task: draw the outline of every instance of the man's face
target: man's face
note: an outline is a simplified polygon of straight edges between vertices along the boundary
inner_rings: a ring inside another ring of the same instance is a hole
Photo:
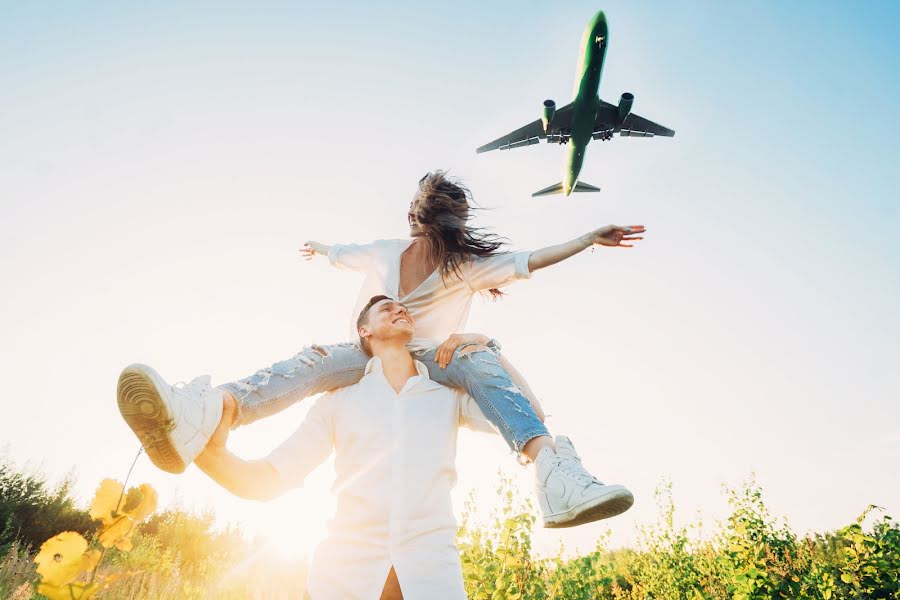
[[[424,232],[420,227],[415,217],[416,207],[419,200],[418,190],[409,205],[408,214],[408,220],[410,229],[409,233],[410,237],[419,237],[425,234]]]
[[[368,312],[366,322],[360,329],[360,335],[368,338],[370,344],[374,340],[382,341],[397,340],[405,343],[412,339],[414,332],[414,321],[403,304],[389,299],[384,299],[372,306]]]

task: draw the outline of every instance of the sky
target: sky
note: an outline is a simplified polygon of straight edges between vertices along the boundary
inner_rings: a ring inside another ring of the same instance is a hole
[[[562,242],[609,223],[646,225],[647,237],[637,248],[587,251],[512,287],[500,303],[475,301],[468,329],[495,337],[541,398],[551,431],[571,437],[588,468],[605,481],[627,484],[637,496],[633,510],[609,522],[534,534],[538,551],[588,551],[608,527],[613,547],[635,543],[635,524],[654,519],[653,489],[671,480],[679,519],[715,520],[728,513],[722,485],[735,486],[755,473],[772,511],[802,533],[847,525],[871,502],[900,516],[900,244],[898,240],[900,49],[894,30],[900,11],[895,2],[638,2],[602,3],[573,2],[332,3],[68,3],[0,3],[0,370],[4,387],[0,442],[8,459],[57,481],[72,472],[83,503],[103,477],[123,478],[139,446],[114,405],[117,373],[131,361],[150,364],[172,383],[206,373],[221,384],[293,355],[306,344],[344,341],[360,278],[297,256],[304,241],[361,242],[406,235],[405,212],[420,175],[441,167],[466,180],[484,210],[477,219],[525,250]],[[614,104],[623,91],[635,94],[633,112],[676,130],[674,139],[620,139],[590,144],[580,180],[602,187],[602,193],[533,199],[530,194],[561,179],[563,149],[548,145],[475,156],[474,148],[539,117],[542,100],[570,101],[581,33],[589,17],[605,9],[611,31],[600,95]],[[144,456],[132,476],[159,489],[163,504],[215,510],[220,523],[237,523],[290,552],[309,552],[333,507],[327,464],[304,487],[267,506],[231,498],[195,468],[178,477],[157,471]],[[526,497],[533,483],[499,438],[462,432],[456,504],[472,490],[485,512],[494,506],[498,467]],[[302,404],[232,435],[235,450],[249,457],[263,456],[296,428],[308,407]]]

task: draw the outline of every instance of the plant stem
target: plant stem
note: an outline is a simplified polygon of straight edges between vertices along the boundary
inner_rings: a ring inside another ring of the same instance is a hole
[[[143,451],[143,446],[141,446],[138,451],[130,468],[129,469],[125,479],[120,497],[116,507],[116,512],[118,512],[125,494],[126,488],[127,485],[134,467],[138,459]]]
[[[134,467],[143,450],[143,446],[141,446],[138,451],[127,473],[120,497],[117,503],[116,510],[116,514],[118,512],[125,494],[126,487]],[[100,556],[92,572],[88,585],[93,584],[100,565],[107,549],[104,547],[101,551]]]

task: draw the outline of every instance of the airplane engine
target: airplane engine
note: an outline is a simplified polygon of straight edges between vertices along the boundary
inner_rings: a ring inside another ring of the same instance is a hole
[[[555,114],[556,104],[553,100],[549,99],[543,102],[543,109],[541,119],[545,134],[547,132]]]
[[[634,101],[634,95],[626,92],[621,95],[620,101],[618,105],[618,111],[619,121],[622,122],[627,116],[630,112]]]

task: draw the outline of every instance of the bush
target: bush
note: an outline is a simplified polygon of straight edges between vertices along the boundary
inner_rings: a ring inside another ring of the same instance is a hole
[[[73,482],[71,475],[52,489],[41,474],[24,473],[17,470],[4,458],[0,456],[0,557],[8,554],[14,545],[21,547],[35,549],[51,536],[62,530],[76,531],[87,537],[93,535],[97,527],[86,511],[76,508],[74,499],[70,495]]]
[[[799,538],[783,521],[772,517],[764,504],[762,491],[754,479],[725,492],[732,512],[710,537],[701,535],[700,522],[677,526],[671,486],[664,482],[655,493],[659,511],[656,522],[637,527],[638,542],[635,549],[609,550],[607,533],[599,537],[594,552],[568,559],[562,547],[555,556],[537,557],[532,550],[532,533],[537,519],[533,504],[515,495],[511,481],[501,476],[496,501],[483,524],[473,497],[468,499],[457,536],[468,596],[475,600],[705,600],[789,598],[838,599],[900,599],[900,527],[877,507],[869,506],[856,520],[838,531]],[[304,561],[281,561],[246,540],[236,528],[214,529],[214,515],[173,508],[150,516],[136,527],[131,551],[109,544],[97,577],[105,582],[95,598],[164,598],[193,599],[298,598],[305,584],[306,568]],[[37,577],[27,545],[36,548],[43,538],[66,528],[90,535],[95,527],[86,512],[76,509],[65,482],[51,491],[41,477],[16,473],[4,462],[0,468],[0,514],[4,520],[4,549],[0,556],[0,600],[29,598]]]

